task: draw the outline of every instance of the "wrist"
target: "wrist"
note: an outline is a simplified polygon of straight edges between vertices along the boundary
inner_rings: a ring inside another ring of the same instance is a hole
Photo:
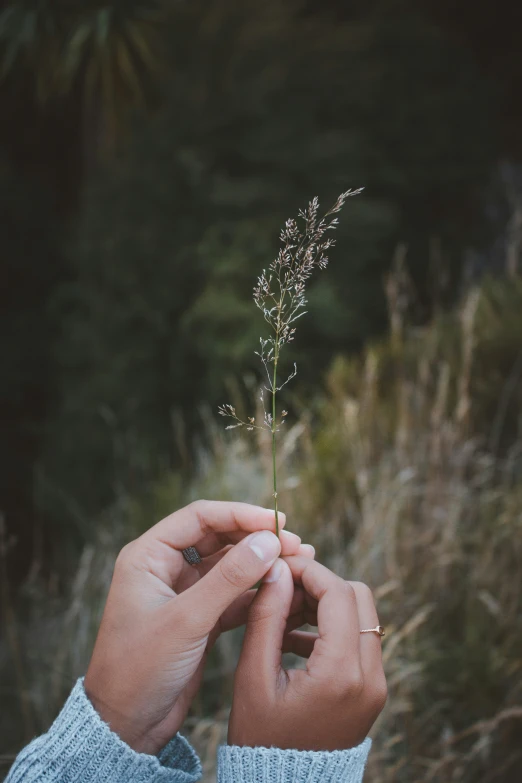
[[[110,779],[156,783],[160,780],[166,783],[194,783],[201,778],[202,770],[198,757],[187,741],[178,734],[157,754],[153,755],[135,752],[107,725],[86,695],[83,682],[79,679],[60,713],[45,735],[37,738],[19,754],[8,778],[13,781],[37,780],[43,783],[59,783],[65,781],[80,781],[84,783],[106,783]]]
[[[100,689],[96,688],[87,674],[84,681],[84,690],[87,698],[98,715],[122,741],[137,753],[144,753],[155,756],[161,749],[161,745],[157,746],[148,739],[148,733],[144,727],[138,726],[135,719],[129,718],[125,711],[116,707],[110,697],[100,695]]]

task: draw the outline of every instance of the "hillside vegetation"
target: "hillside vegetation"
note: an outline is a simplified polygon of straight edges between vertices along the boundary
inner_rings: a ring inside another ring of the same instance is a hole
[[[377,783],[517,781],[522,753],[522,341],[522,281],[487,280],[469,293],[453,314],[441,314],[423,329],[410,329],[389,284],[391,335],[356,359],[338,358],[328,372],[321,396],[305,408],[298,399],[291,401],[296,412],[280,445],[281,507],[287,513],[288,527],[316,546],[317,557],[345,577],[364,580],[373,588],[387,636],[383,647],[390,693],[386,709],[374,729],[374,746],[366,779]],[[146,497],[132,498],[125,495],[99,519],[97,542],[86,547],[64,599],[50,577],[44,583],[36,569],[16,597],[4,578],[3,603],[8,620],[6,635],[0,642],[0,684],[3,703],[0,748],[5,763],[33,731],[42,731],[57,710],[75,677],[85,669],[116,553],[122,542],[176,507],[199,496],[270,504],[269,444],[224,432],[214,411],[201,410],[207,437],[198,450],[197,466],[189,455],[184,470],[160,477]],[[188,730],[202,754],[208,781],[213,780],[214,747],[225,738],[227,707],[239,637],[223,638],[211,659],[206,685],[191,714]]]

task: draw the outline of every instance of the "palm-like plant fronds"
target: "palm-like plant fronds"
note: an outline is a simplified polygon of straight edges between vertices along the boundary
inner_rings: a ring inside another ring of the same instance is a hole
[[[153,93],[154,82],[162,68],[162,28],[167,12],[166,6],[157,0],[134,0],[91,3],[83,3],[18,0],[9,4],[0,14],[0,79],[6,79],[20,69],[31,74],[34,78],[35,96],[38,102],[43,103],[76,90],[80,90],[83,98],[105,114],[107,126],[111,133],[115,133],[127,108],[148,104]]]

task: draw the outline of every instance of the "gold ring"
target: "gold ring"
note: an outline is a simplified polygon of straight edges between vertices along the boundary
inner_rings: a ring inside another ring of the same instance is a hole
[[[385,630],[383,626],[378,625],[377,627],[370,629],[365,629],[360,631],[361,634],[366,633],[377,633],[380,637],[384,637],[385,635]]]

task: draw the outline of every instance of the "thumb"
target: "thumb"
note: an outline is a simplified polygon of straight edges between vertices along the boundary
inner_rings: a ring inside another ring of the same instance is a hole
[[[209,633],[225,610],[238,598],[247,591],[266,574],[281,552],[281,542],[271,531],[263,530],[250,535],[231,548],[227,554],[201,579],[176,599],[178,605],[202,632]]]
[[[241,680],[245,678],[250,682],[259,682],[269,693],[275,689],[282,664],[283,641],[294,592],[294,586],[292,574],[286,562],[277,559],[250,606],[244,640],[238,667],[237,677]]]

